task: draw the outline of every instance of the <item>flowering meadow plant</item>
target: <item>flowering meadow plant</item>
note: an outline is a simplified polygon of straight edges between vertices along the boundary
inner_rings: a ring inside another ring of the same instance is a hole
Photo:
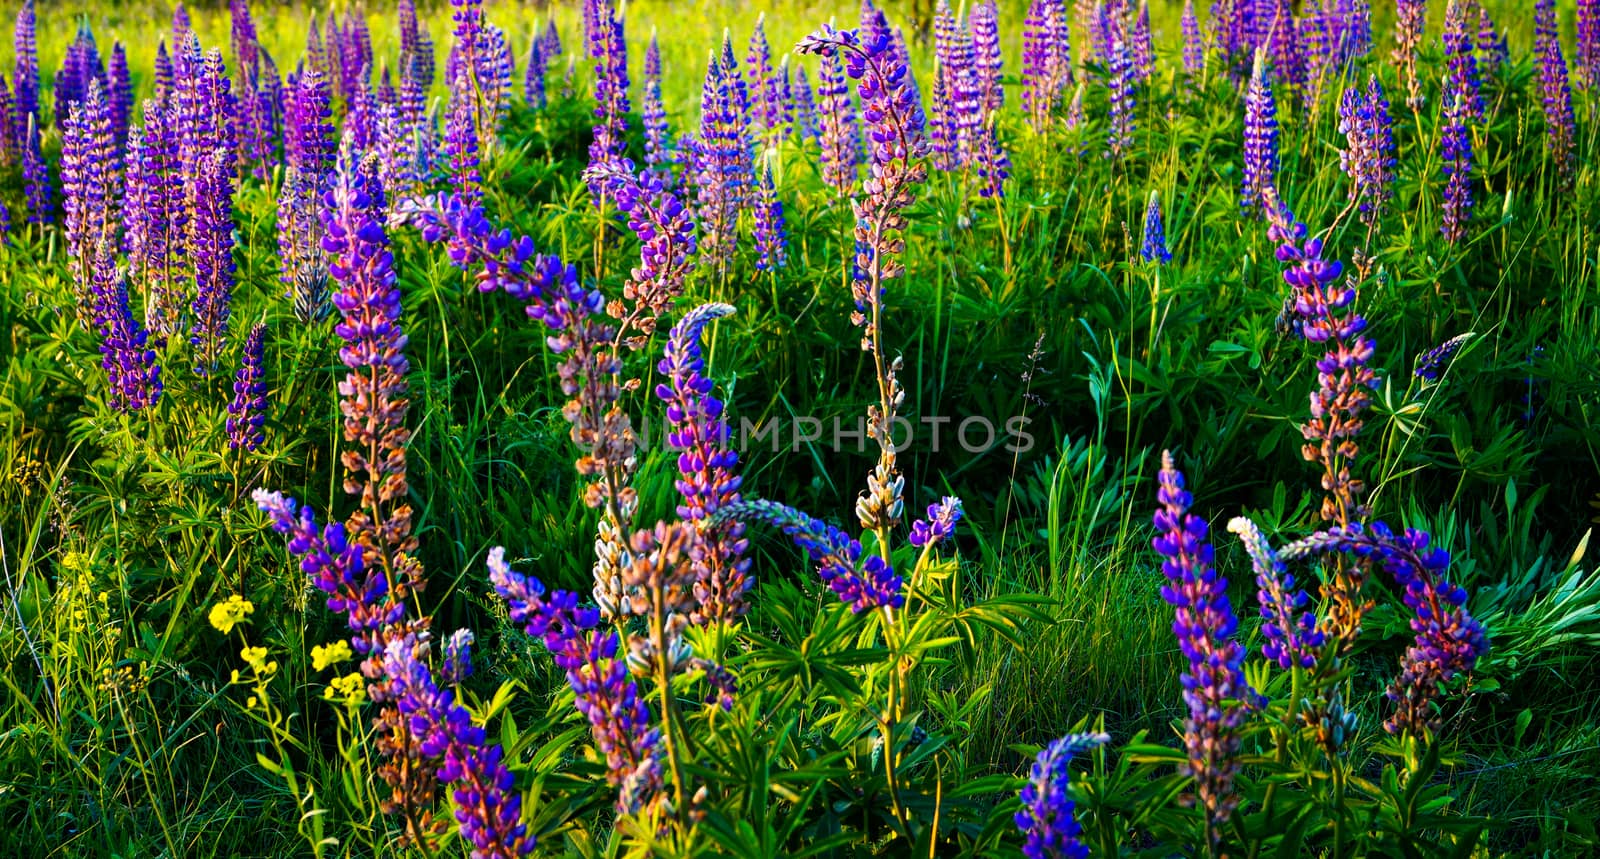
[[[0,87],[0,416],[0,854],[418,856],[1158,856],[1583,855],[1594,846],[1593,656],[1600,643],[1600,578],[1586,559],[1592,457],[1594,97],[1600,74],[1600,4],[1427,2],[1058,0],[827,4],[805,9],[749,0],[685,10],[651,2],[341,4],[313,11],[249,3],[67,10],[23,0]]]

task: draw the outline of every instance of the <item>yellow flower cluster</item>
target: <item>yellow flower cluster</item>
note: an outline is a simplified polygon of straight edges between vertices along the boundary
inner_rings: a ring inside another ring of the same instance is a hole
[[[208,620],[213,627],[225,634],[231,633],[235,626],[246,619],[255,610],[252,602],[236,594],[231,596],[226,600],[213,606],[209,613]]]
[[[344,662],[351,658],[353,654],[349,645],[346,641],[340,640],[328,645],[319,645],[312,648],[312,657],[314,670],[321,671],[330,666]]]
[[[366,687],[364,677],[357,671],[341,677],[334,678],[324,690],[324,697],[331,701],[338,701],[353,709],[366,701]]]

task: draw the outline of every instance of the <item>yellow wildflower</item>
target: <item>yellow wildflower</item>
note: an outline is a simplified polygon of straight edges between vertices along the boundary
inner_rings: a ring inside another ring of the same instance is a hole
[[[365,678],[357,671],[341,677],[334,678],[324,692],[324,697],[331,701],[341,701],[348,706],[355,707],[363,703],[366,698]]]
[[[245,620],[255,610],[252,602],[238,595],[232,595],[226,600],[213,606],[209,613],[208,619],[211,625],[224,634],[230,633],[237,624]]]
[[[328,645],[313,646],[312,657],[314,670],[321,671],[330,666],[344,662],[352,657],[352,650],[347,642],[340,640]]]

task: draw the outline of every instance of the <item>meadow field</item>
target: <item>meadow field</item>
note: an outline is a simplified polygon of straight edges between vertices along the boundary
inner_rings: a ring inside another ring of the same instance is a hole
[[[1600,502],[1600,0],[862,0],[861,4],[764,0],[219,2],[2,1],[13,48],[0,73],[0,857],[1083,857],[1593,856],[1600,851],[1600,563],[1589,543]]]

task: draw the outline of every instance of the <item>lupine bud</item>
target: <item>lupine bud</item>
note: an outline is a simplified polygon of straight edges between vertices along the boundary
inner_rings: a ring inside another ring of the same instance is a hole
[[[230,449],[255,452],[265,441],[264,429],[268,404],[268,389],[265,379],[264,361],[266,325],[258,322],[250,331],[241,354],[241,364],[233,385],[234,395],[227,408],[228,416],[225,423]]]

